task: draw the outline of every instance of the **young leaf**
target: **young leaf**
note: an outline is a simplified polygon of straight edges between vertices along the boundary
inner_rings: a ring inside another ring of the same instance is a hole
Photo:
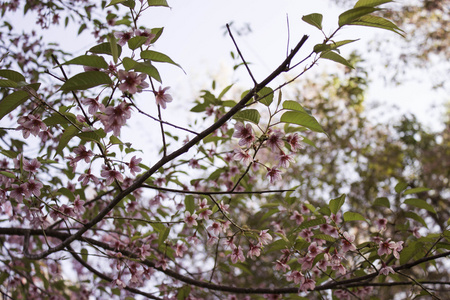
[[[119,46],[117,43],[115,36],[111,33],[112,34],[108,34],[107,38],[110,45],[111,55],[113,56],[113,60],[115,64],[117,64],[119,55]]]
[[[253,123],[258,125],[259,123],[260,117],[260,113],[255,109],[246,109],[248,110],[244,110],[240,111],[233,116],[234,119],[245,121],[249,121]]]
[[[367,221],[361,214],[353,212],[345,212],[343,216],[345,222],[353,221],[363,221],[367,222]]]
[[[149,6],[160,6],[169,7],[169,6],[166,0],[149,0],[147,1]]]
[[[335,214],[337,213],[344,203],[345,201],[346,196],[347,195],[343,194],[337,198],[330,200],[329,205],[329,207],[332,213]]]
[[[417,188],[412,188],[407,190],[402,194],[406,195],[418,193],[429,191],[432,189],[429,188],[419,187]]]
[[[169,63],[177,66],[181,68],[181,66],[173,61],[170,57],[162,53],[150,50],[146,50],[141,52],[141,58],[145,59],[149,59],[150,61],[161,62]]]
[[[144,36],[136,36],[134,37],[133,37],[127,42],[128,46],[131,50],[134,50],[138,48],[143,45],[147,41],[148,37]]]
[[[87,66],[95,68],[106,69],[108,68],[108,64],[106,62],[103,57],[94,55],[82,55],[80,56],[75,58],[71,60],[64,63],[62,64],[65,65],[71,65],[71,64]]]
[[[422,217],[413,212],[409,211],[408,211],[406,212],[405,213],[405,217],[408,218],[412,219],[420,223],[426,228],[428,228],[427,224],[426,223]]]
[[[379,9],[371,7],[363,6],[351,9],[347,11],[346,11],[339,16],[339,22],[338,20],[339,27],[341,27],[345,25],[347,25],[363,16],[367,15],[375,11],[379,10]]]
[[[283,102],[283,107],[284,109],[297,111],[307,113],[306,111],[298,102],[290,100],[287,100]]]
[[[18,86],[17,82],[10,80],[6,80],[0,79],[0,87],[5,88],[16,88]]]
[[[303,126],[307,128],[316,132],[320,132],[325,133],[321,126],[320,125],[314,117],[304,112],[294,111],[288,111],[283,114],[280,119],[281,122],[295,124]]]
[[[99,54],[105,54],[114,56],[113,53],[111,46],[111,43],[107,42],[108,43],[103,43],[95,46],[89,49],[89,52]],[[115,42],[115,46],[113,47],[116,52],[117,57],[121,56],[122,48],[119,44],[118,46]]]
[[[400,181],[396,184],[396,185],[394,189],[395,189],[396,193],[400,193],[406,189],[408,185],[406,182]]]
[[[368,7],[375,7],[386,3],[393,2],[392,0],[360,0],[355,4],[354,8],[365,6]]]
[[[255,96],[255,99],[261,103],[262,103],[267,106],[269,106],[273,101],[274,96],[273,91],[272,89],[268,87],[263,87],[257,94],[257,96]]]
[[[425,209],[430,212],[436,214],[436,212],[434,208],[429,204],[425,201],[421,199],[413,198],[409,198],[411,199],[407,199],[403,202],[406,204],[414,206],[418,208],[422,208]]]
[[[342,64],[352,69],[353,69],[353,66],[344,58],[337,53],[332,51],[324,51],[326,52],[321,52],[323,53],[319,56],[322,58],[334,61]]]
[[[314,13],[312,14],[306,15],[302,17],[302,20],[307,23],[321,30],[322,30],[322,22],[323,18],[322,14]]]
[[[159,82],[161,82],[161,79],[158,71],[149,61],[140,63],[133,60],[131,58],[125,57],[122,62],[123,62],[124,67],[127,71],[133,69],[138,72],[142,72],[148,75],[153,78]]]
[[[376,198],[374,202],[373,206],[381,206],[385,207],[390,208],[390,203],[388,199],[389,198],[383,197],[378,197],[380,198]]]
[[[61,136],[58,146],[56,150],[56,154],[63,156],[63,150],[67,145],[72,138],[79,132],[77,128],[74,126],[68,126],[70,127],[66,128]]]
[[[68,79],[60,88],[63,92],[67,92],[75,90],[83,90],[91,88],[100,85],[106,84],[108,85],[113,83],[106,73],[98,71],[89,71],[82,73],[78,74]]]
[[[3,77],[11,80],[15,82],[19,82],[26,81],[24,76],[21,74],[15,71],[11,70],[3,69],[4,70],[0,70],[0,77]]]
[[[403,31],[393,23],[390,21],[384,18],[376,16],[369,15],[367,16],[363,16],[360,18],[346,25],[353,25],[366,26],[371,27],[380,28],[392,31],[402,36],[404,36],[402,33]]]
[[[314,47],[314,52],[317,53],[318,53],[330,50],[335,50],[340,47],[346,44],[351,43],[358,40],[342,40],[344,41],[332,42],[328,44],[316,44]]]
[[[0,120],[5,116],[11,112],[16,108],[22,104],[29,98],[29,94],[27,92],[19,90],[8,95],[4,98],[0,100]]]

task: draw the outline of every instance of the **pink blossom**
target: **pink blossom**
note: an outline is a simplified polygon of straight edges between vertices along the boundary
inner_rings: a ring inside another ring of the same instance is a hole
[[[255,244],[250,243],[249,246],[249,250],[247,254],[247,257],[249,257],[253,259],[254,256],[259,257],[261,253],[261,245],[259,244],[253,245]]]
[[[198,216],[196,213],[195,215],[195,213],[191,215],[192,214],[188,211],[186,211],[185,214],[184,220],[188,227],[197,226],[198,224],[196,220]]]
[[[245,126],[241,123],[236,123],[235,128],[235,133],[234,131],[233,137],[240,138],[239,145],[242,146],[251,146],[251,145],[255,139],[253,132],[252,126],[249,124],[245,125]]]
[[[25,183],[26,187],[24,191],[27,196],[28,197],[29,197],[33,194],[39,197],[41,193],[40,189],[41,190],[43,186],[43,185],[41,182],[30,179],[29,181]]]
[[[342,223],[342,214],[339,212],[335,213],[337,214],[331,214],[331,219],[335,222],[333,223],[338,224]]]
[[[209,220],[209,217],[212,213],[212,211],[208,209],[203,209],[203,210],[199,212],[199,219]]]
[[[13,184],[12,187],[12,189],[10,193],[10,198],[11,198],[21,203],[23,200],[23,194],[29,193],[25,184],[17,185],[18,184]]]
[[[135,176],[136,174],[134,173],[142,171],[141,170],[141,167],[140,169],[139,164],[142,160],[142,158],[137,159],[136,156],[133,156],[128,164],[128,166],[132,175]]]
[[[84,205],[85,201],[81,200],[79,195],[77,195],[73,203],[73,208],[75,213],[82,214],[84,213],[85,209]]]
[[[379,230],[382,231],[386,230],[387,220],[386,218],[383,218],[379,219],[375,222]]]
[[[142,30],[137,29],[135,32],[136,36],[142,36],[147,37],[147,39],[145,43],[143,44],[147,46],[151,44],[152,38],[153,40],[156,36],[155,34],[151,33],[151,31],[150,29],[146,29],[141,31]]]
[[[344,232],[342,241],[343,247],[342,245],[342,250],[344,253],[348,251],[355,251],[356,249],[355,245],[353,243],[355,239],[355,236],[348,233],[349,232]]]
[[[303,149],[304,148],[301,142],[303,139],[304,138],[300,136],[296,133],[293,134],[286,137],[287,141],[291,147],[291,149],[293,152],[297,152],[299,149]]]
[[[160,257],[160,259],[156,261],[155,265],[157,269],[158,268],[163,268],[161,269],[166,270],[168,266],[168,262],[166,258],[164,257]]]
[[[73,151],[76,155],[74,159],[75,162],[77,162],[81,160],[83,160],[87,163],[89,163],[91,159],[90,159],[94,154],[91,150],[87,150],[85,146],[83,145],[79,145],[78,147],[73,150]]]
[[[196,169],[201,168],[201,167],[197,159],[191,159],[188,164],[188,166],[190,166],[192,168]]]
[[[309,256],[314,257],[321,253],[323,250],[323,248],[318,246],[316,242],[313,242],[309,245],[308,250],[308,255],[311,255]]]
[[[267,140],[266,141],[266,145],[274,152],[282,151],[281,150],[282,146],[283,148],[284,143],[282,139],[282,134],[280,131],[276,131],[269,135],[269,136]]]
[[[290,217],[290,220],[295,220],[297,225],[300,225],[304,220],[303,216],[297,211],[296,210],[292,213],[294,214]]]
[[[394,257],[397,259],[401,258],[400,257],[399,253],[403,248],[403,243],[405,242],[401,241],[398,241],[400,242],[397,242],[392,245],[393,253]]]
[[[392,250],[392,249],[396,247],[395,242],[391,241],[389,239],[383,242],[381,240],[379,244],[378,255],[381,256],[385,254],[391,254]]]
[[[284,168],[288,168],[290,164],[290,163],[294,162],[294,160],[291,155],[285,154],[284,152],[280,154],[279,159],[279,166]]]
[[[105,178],[106,180],[106,185],[110,185],[115,180],[120,181],[118,182],[123,182],[123,177],[121,173],[115,170],[111,169],[110,169],[105,165],[102,166],[101,176]]]
[[[103,104],[98,102],[98,97],[94,98],[84,98],[80,101],[85,105],[88,105],[88,112],[93,115],[94,114],[98,111],[102,111],[104,110],[104,106]]]
[[[301,286],[299,290],[299,291],[304,292],[310,290],[314,290],[316,282],[312,279],[311,278],[307,278]]]
[[[268,245],[272,240],[272,236],[268,233],[268,229],[266,230],[264,230],[260,231],[259,238],[258,236],[259,242],[263,245]]]
[[[299,233],[299,236],[303,238],[308,242],[312,241],[311,240],[311,237],[314,235],[312,231],[308,228],[304,229]]]
[[[162,89],[160,86],[158,92],[155,92],[155,97],[156,103],[162,107],[164,109],[166,108],[166,104],[171,102],[173,101],[173,97],[169,94],[166,93],[167,90],[171,88],[170,87],[166,87]]]
[[[285,271],[290,270],[290,266],[285,263],[285,262],[278,260],[276,260],[275,265],[275,270],[283,270],[283,272],[287,272]]]
[[[123,92],[127,92],[127,90],[130,94],[134,94],[138,92],[142,92],[142,89],[149,87],[149,85],[145,80],[147,76],[146,74],[142,73],[138,75],[136,72],[131,71],[119,70],[118,73],[118,78],[123,82],[119,85],[119,89]]]
[[[23,159],[23,169],[28,172],[33,173],[37,172],[37,171],[41,165],[41,163],[35,158],[30,161],[30,163],[27,159]]]
[[[274,183],[274,182],[282,179],[281,172],[279,169],[275,168],[267,168],[267,176],[269,177],[270,181],[270,183]]]
[[[105,127],[104,129],[106,133],[107,132],[113,131],[114,135],[119,136],[121,127],[125,124],[127,119],[131,118],[131,109],[129,105],[125,102],[121,102],[120,104],[115,107],[107,106],[104,111],[104,115],[99,115],[99,118]]]
[[[245,259],[241,246],[237,246],[239,247],[233,249],[231,256],[231,260],[233,264],[237,263],[239,261],[244,262],[245,260]]]
[[[113,286],[117,286],[119,289],[123,289],[127,286],[126,285],[121,279],[118,278],[116,279],[111,282]]]
[[[315,257],[309,255],[305,255],[307,256],[301,257],[298,260],[298,261],[301,266],[302,270],[306,270],[311,269],[313,264],[314,260]]]
[[[22,130],[23,137],[26,138],[30,135],[30,133],[36,136],[38,135],[40,131],[44,131],[47,130],[47,127],[43,121],[38,117],[32,114],[28,114],[30,115],[20,117],[17,122],[20,126],[16,129],[18,130]]]
[[[95,185],[99,185],[99,179],[95,176],[91,174],[91,169],[88,169],[86,173],[82,174],[79,176],[78,181],[81,181],[83,185],[86,185],[90,182],[88,181],[93,181]]]
[[[290,274],[286,275],[286,280],[290,282],[290,281],[294,281],[295,284],[303,284],[305,281],[305,277],[300,271],[294,270],[296,271],[292,271]]]
[[[421,236],[420,232],[419,234],[419,229],[418,227],[414,227],[412,231],[413,235],[417,238],[420,238]]]
[[[119,39],[117,43],[118,44],[121,46],[124,46],[128,41],[129,40],[134,36],[134,31],[131,31],[127,32],[114,32],[114,36]]]
[[[207,200],[205,199],[203,199],[199,201],[199,205],[198,203],[200,209],[206,208],[208,206],[207,204]]]
[[[381,268],[379,272],[384,275],[388,276],[390,272],[391,273],[394,274],[395,272],[392,267],[388,266],[383,266],[385,267]]]
[[[248,150],[245,151],[239,148],[234,150],[235,153],[234,158],[235,160],[242,161],[244,165],[248,165],[249,163],[253,161],[253,157],[250,155]]]

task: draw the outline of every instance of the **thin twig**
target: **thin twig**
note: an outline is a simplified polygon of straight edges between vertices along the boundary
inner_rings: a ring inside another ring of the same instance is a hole
[[[208,191],[199,191],[181,190],[161,187],[146,185],[148,184],[144,184],[140,187],[169,192],[184,194],[205,195],[215,195],[236,194],[257,194],[276,193],[291,192],[296,191],[291,189],[283,190],[284,189],[278,190],[272,190],[250,191],[239,191],[241,192],[231,191],[218,192]]]
[[[254,77],[249,67],[240,50],[232,34],[229,24],[226,24],[227,29],[230,36],[237,50],[239,55],[245,66],[249,74],[252,79],[254,84],[257,85],[257,82]]]

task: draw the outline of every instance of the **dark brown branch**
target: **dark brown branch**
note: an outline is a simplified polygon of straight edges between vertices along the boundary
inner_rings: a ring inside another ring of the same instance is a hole
[[[175,279],[191,285],[212,290],[244,294],[291,294],[298,293],[298,287],[276,288],[248,288],[227,286],[196,280],[178,273],[169,269],[164,270],[157,266],[151,261],[147,259],[139,261],[143,264],[161,272]],[[366,275],[345,280],[331,282],[315,287],[314,291],[319,291],[335,289],[341,289],[350,287],[369,286],[367,285],[376,286],[381,285],[377,283],[367,282],[379,275],[375,272]],[[67,239],[72,236],[62,232],[53,230],[41,230],[17,228],[0,228],[0,235],[15,235],[24,236],[28,231],[30,235],[45,235],[63,240]],[[77,239],[84,242],[86,242],[109,251],[119,252],[128,257],[139,260],[139,256],[127,250],[116,250],[109,245],[91,238],[81,238]],[[450,251],[441,253],[420,259],[413,262],[394,267],[394,271],[409,269],[422,263],[448,256],[450,256]],[[418,281],[423,284],[438,284],[449,285],[449,282]],[[410,285],[415,284],[412,282],[404,282],[400,285]],[[398,284],[397,283],[384,283],[386,286]]]

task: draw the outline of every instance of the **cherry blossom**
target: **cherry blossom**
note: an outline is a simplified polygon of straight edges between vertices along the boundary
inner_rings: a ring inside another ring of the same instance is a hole
[[[295,210],[294,209],[293,214],[290,218],[290,220],[295,220],[296,224],[299,225],[304,221],[304,217],[297,211]]]
[[[250,155],[248,150],[245,151],[239,148],[234,150],[235,153],[234,158],[235,160],[242,161],[243,164],[246,165],[253,161],[253,157]]]
[[[120,182],[124,181],[123,180],[123,177],[121,173],[115,170],[111,169],[105,165],[102,166],[101,176],[103,176],[106,180],[106,185],[109,185],[116,180]]]
[[[353,243],[355,239],[355,236],[348,233],[349,232],[345,232],[343,233],[342,246],[342,250],[344,253],[348,251],[355,251],[356,249],[355,245]]]
[[[249,257],[253,259],[255,257],[259,257],[261,253],[261,245],[259,244],[253,245],[255,244],[250,243],[249,246],[249,250],[247,254],[247,257]]]
[[[135,35],[138,36],[142,36],[147,37],[147,39],[144,44],[145,45],[147,46],[151,44],[152,38],[153,40],[156,36],[155,34],[151,33],[151,31],[150,29],[146,29],[142,30],[139,29],[135,30]]]
[[[81,160],[83,160],[87,163],[89,163],[91,159],[91,158],[94,154],[91,150],[87,150],[85,146],[83,145],[79,145],[78,147],[73,150],[73,151],[76,155],[74,159],[75,162],[77,162]]]
[[[156,93],[155,91],[155,97],[156,103],[162,107],[164,109],[166,108],[167,104],[173,101],[173,99],[171,95],[166,93],[167,90],[171,88],[169,87],[161,88],[160,86],[159,89]]]
[[[245,260],[245,259],[241,246],[238,246],[232,250],[232,254],[229,256],[231,256],[231,260],[233,264],[237,263],[239,261],[244,262]]]
[[[274,167],[275,168],[267,168],[267,176],[269,177],[270,183],[275,183],[273,182],[278,181],[282,179],[281,172],[280,170]]]
[[[303,149],[304,148],[301,142],[303,139],[304,138],[297,134],[299,133],[295,133],[287,136],[286,139],[290,146],[292,151],[296,153],[299,149]]]
[[[81,101],[84,105],[88,105],[88,112],[93,115],[99,111],[103,111],[104,110],[104,106],[102,103],[98,102],[98,97],[94,98],[85,98],[81,99]]]
[[[284,141],[282,139],[282,134],[280,131],[276,131],[271,133],[266,141],[266,145],[274,152],[279,152],[283,146],[284,145]]]
[[[268,232],[268,230],[269,229],[260,231],[259,236],[259,242],[264,245],[268,245],[272,239],[272,237]]]
[[[198,215],[194,213],[194,214],[190,215],[192,214],[188,211],[186,211],[185,214],[184,220],[186,224],[188,227],[197,226],[198,224],[196,220],[198,217]]]
[[[40,168],[41,164],[36,158],[35,158],[30,161],[26,160],[28,159],[23,159],[23,168],[24,170],[32,173],[36,173],[39,168]]]
[[[117,42],[120,46],[124,46],[128,41],[129,40],[134,36],[134,31],[129,31],[127,32],[114,32],[114,36],[119,39]]]
[[[386,275],[387,277],[390,273],[394,274],[395,272],[392,267],[386,265],[379,270],[380,274]]]
[[[306,278],[305,277],[300,271],[295,270],[290,273],[286,275],[286,280],[289,281],[294,281],[295,284],[302,284],[304,283]]]
[[[125,102],[121,102],[120,104],[115,107],[109,106],[105,108],[104,113],[99,115],[99,120],[103,123],[105,132],[113,131],[116,136],[120,135],[120,130],[123,125],[125,125],[127,119],[131,118],[131,109],[129,105]]]
[[[245,125],[241,123],[236,123],[235,128],[235,133],[234,131],[233,137],[240,138],[239,145],[248,147],[252,144],[255,139],[255,137],[253,133],[253,130],[250,124]]]
[[[141,171],[141,167],[140,169],[139,164],[142,160],[142,158],[138,158],[137,160],[136,156],[133,156],[128,164],[127,164],[129,168],[132,175],[135,176],[136,174],[136,172],[140,172]]]
[[[118,78],[123,82],[119,85],[119,89],[123,92],[129,92],[130,94],[134,94],[138,92],[142,92],[142,90],[150,86],[149,85],[149,84],[145,82],[147,75],[143,73],[139,74],[135,72],[131,71],[119,70],[118,73]]]

